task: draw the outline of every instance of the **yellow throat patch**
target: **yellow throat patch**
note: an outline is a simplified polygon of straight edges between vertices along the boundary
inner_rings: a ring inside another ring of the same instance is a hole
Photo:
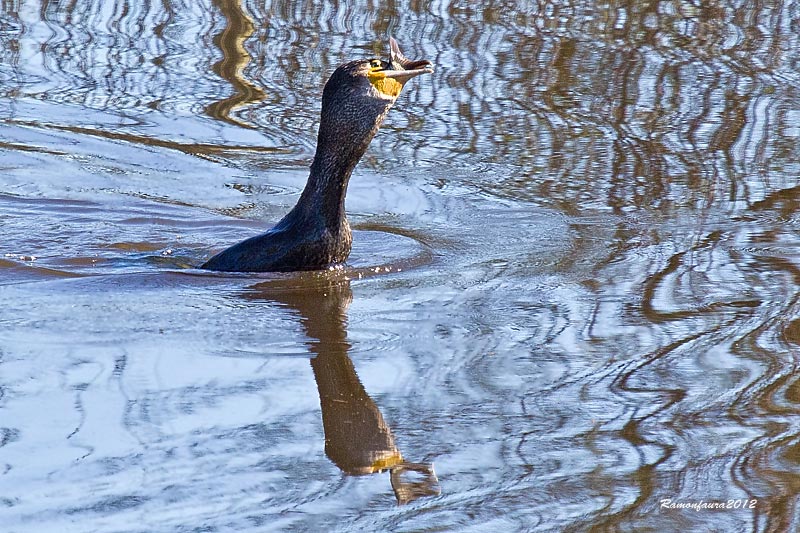
[[[396,98],[402,90],[403,84],[392,78],[387,78],[383,72],[379,71],[372,71],[368,73],[368,78],[373,87],[382,94],[392,98]]]

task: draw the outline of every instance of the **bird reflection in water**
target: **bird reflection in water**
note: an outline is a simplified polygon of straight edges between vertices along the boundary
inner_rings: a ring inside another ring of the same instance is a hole
[[[325,442],[325,453],[336,466],[348,475],[363,475],[390,471],[391,485],[399,504],[404,504],[422,497],[439,495],[441,490],[432,463],[407,463],[396,445],[390,428],[385,421],[378,407],[364,389],[348,353],[351,346],[347,340],[347,310],[353,298],[349,280],[342,271],[323,271],[267,281],[249,288],[243,296],[249,299],[265,299],[282,304],[298,312],[305,331],[309,338],[308,345],[313,355],[311,363],[319,393]]]

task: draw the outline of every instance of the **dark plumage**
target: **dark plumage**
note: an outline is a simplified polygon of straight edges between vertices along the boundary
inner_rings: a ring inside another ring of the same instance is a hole
[[[214,256],[200,267],[204,269],[233,272],[253,272],[315,270],[344,262],[351,251],[352,236],[345,214],[345,195],[350,176],[396,99],[405,82],[418,75],[433,72],[429,61],[412,61],[405,58],[394,39],[390,39],[391,54],[389,62],[373,59],[352,61],[337,68],[326,84],[323,92],[321,117],[316,152],[305,188],[297,204],[278,224],[265,233],[240,242]]]

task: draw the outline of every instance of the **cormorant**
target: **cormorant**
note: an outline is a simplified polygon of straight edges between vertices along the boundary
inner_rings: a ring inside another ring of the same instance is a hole
[[[350,176],[407,81],[421,74],[433,72],[432,63],[426,60],[409,60],[402,53],[396,41],[390,37],[390,60],[370,59],[352,61],[336,68],[323,89],[321,117],[316,151],[307,183],[295,207],[270,230],[227,248],[204,263],[200,268],[228,272],[279,272],[322,269],[346,261],[351,249],[352,235],[345,213],[345,195]]]

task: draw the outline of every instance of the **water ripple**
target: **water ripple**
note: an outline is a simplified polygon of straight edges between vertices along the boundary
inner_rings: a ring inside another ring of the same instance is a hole
[[[0,519],[16,531],[363,529],[654,530],[797,530],[798,423],[798,223],[798,19],[796,2],[759,3],[444,3],[374,4],[204,1],[148,3],[90,1],[7,3],[0,7],[0,151],[2,155],[0,280],[1,478]],[[349,266],[321,274],[262,276],[208,274],[189,268],[223,246],[269,227],[291,207],[302,189],[314,149],[322,86],[338,63],[385,53],[386,36],[395,35],[409,55],[433,60],[436,73],[407,86],[353,177],[347,201],[357,240]],[[436,466],[442,489],[399,507],[389,472],[352,476],[336,466],[326,392],[315,380],[315,365],[339,369],[395,456]],[[663,500],[758,502],[716,512],[662,508]]]

